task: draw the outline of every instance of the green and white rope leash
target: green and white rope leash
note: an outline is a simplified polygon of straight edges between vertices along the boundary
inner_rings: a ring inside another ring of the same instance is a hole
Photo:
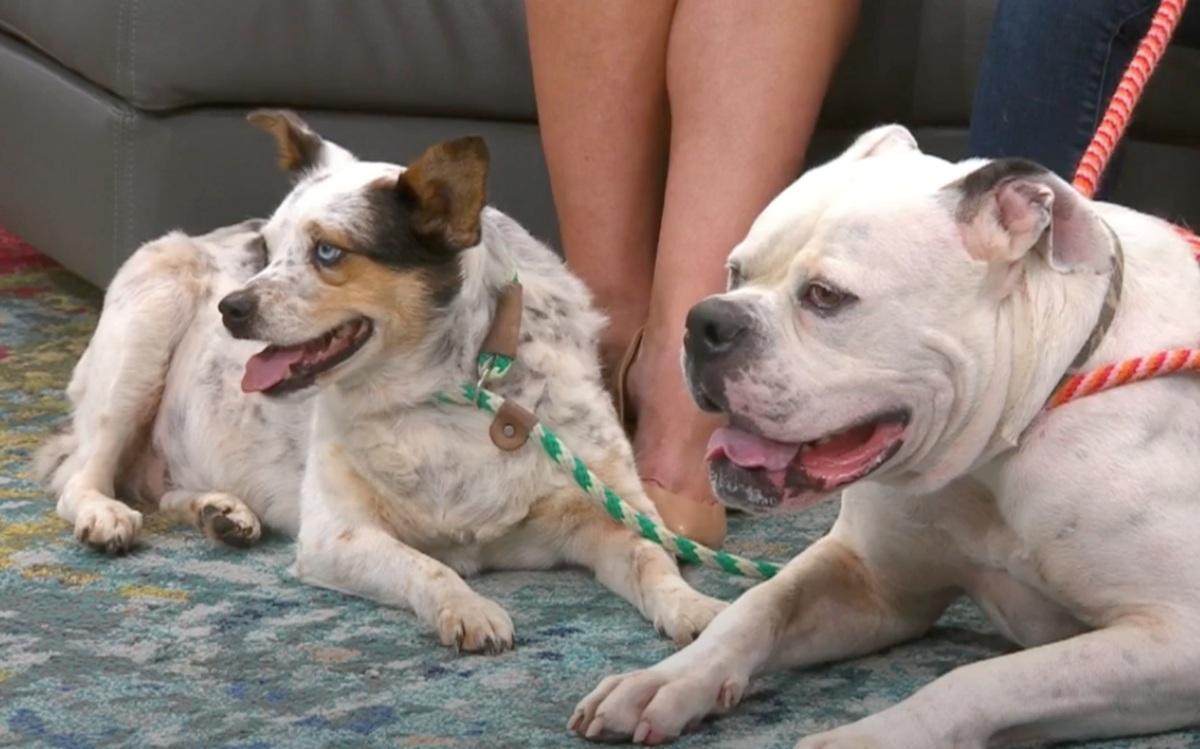
[[[722,551],[712,549],[673,532],[656,520],[632,507],[595,475],[582,460],[575,456],[551,429],[536,421],[530,430],[530,438],[536,441],[555,465],[571,476],[576,484],[614,519],[647,539],[668,549],[684,561],[719,569],[733,575],[758,579],[769,579],[779,571],[779,564],[752,560]],[[475,384],[465,383],[452,393],[440,391],[433,396],[436,403],[472,406],[494,416],[506,402],[502,396],[484,387],[485,383],[500,378],[509,371],[513,362],[511,358],[500,354],[482,353],[478,358],[479,381]]]

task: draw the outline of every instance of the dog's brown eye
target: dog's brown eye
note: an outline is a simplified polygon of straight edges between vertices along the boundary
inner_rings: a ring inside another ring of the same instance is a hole
[[[804,304],[820,313],[827,314],[835,311],[854,299],[853,295],[836,288],[824,282],[812,281],[805,286],[801,297]]]
[[[322,267],[331,267],[339,262],[344,256],[344,251],[327,243],[319,242],[314,247],[313,255],[315,263]]]

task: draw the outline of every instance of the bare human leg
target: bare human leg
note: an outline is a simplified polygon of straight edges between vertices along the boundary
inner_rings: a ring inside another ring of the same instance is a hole
[[[645,346],[630,372],[629,393],[638,426],[634,442],[642,477],[669,526],[712,546],[724,536],[724,511],[713,502],[703,465],[703,447],[716,422],[694,408],[678,368],[683,324],[689,307],[724,286],[724,259],[768,200],[798,175],[828,81],[858,14],[856,0],[788,1],[741,6],[717,1],[579,3],[528,0],[527,13],[540,123],[568,264],[589,286],[612,322],[601,347],[610,378],[638,328],[646,326]]]
[[[669,163],[644,347],[629,376],[639,426],[633,443],[641,472],[667,525],[705,542],[719,541],[724,535],[723,510],[714,503],[703,466],[705,443],[718,422],[698,411],[687,393],[679,365],[682,334],[688,309],[705,297],[725,288],[725,258],[769,200],[798,176],[828,83],[857,19],[858,3],[851,0],[795,0],[747,4],[710,0],[687,0],[678,4],[671,23],[666,70],[671,121]]]
[[[584,280],[611,321],[600,348],[610,382],[625,351],[647,316],[665,180],[668,120],[665,71],[668,34],[675,5],[672,1],[617,0],[593,3],[528,0],[527,19],[541,134],[547,159],[566,259],[572,270]]]

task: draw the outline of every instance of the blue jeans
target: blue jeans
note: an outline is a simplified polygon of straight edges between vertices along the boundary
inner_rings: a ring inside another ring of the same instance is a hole
[[[999,0],[973,104],[969,146],[971,156],[1028,158],[1044,165],[1069,181],[1102,116],[1112,93],[1150,23],[1159,0]],[[1189,6],[1174,37],[1173,44],[1200,45],[1200,3],[1194,0]],[[1101,198],[1119,170],[1119,151],[1100,188]]]

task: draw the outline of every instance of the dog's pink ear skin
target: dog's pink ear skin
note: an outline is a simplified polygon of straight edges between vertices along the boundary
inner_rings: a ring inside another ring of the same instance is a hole
[[[1044,168],[1026,161],[1006,159],[991,162],[950,186],[956,205],[955,214],[967,251],[977,260],[999,263],[1013,263],[1035,249],[1051,269],[1061,273],[1086,272],[1101,274],[1111,270],[1115,251],[1111,235],[1099,217],[1084,198],[1067,183]]]
[[[915,138],[907,128],[897,124],[890,124],[874,128],[860,136],[854,142],[839,158],[847,160],[853,160],[899,153],[910,153],[919,152],[919,147]]]
[[[410,164],[397,182],[396,188],[403,202],[409,206],[411,225],[417,234],[442,241],[450,249],[464,249],[478,244],[481,236],[481,214],[486,202],[486,193],[489,164],[489,153],[484,139],[471,136],[432,146]]]
[[[253,126],[270,134],[276,141],[278,163],[283,170],[296,174],[315,168],[322,163],[325,144],[321,137],[316,133],[295,113],[289,110],[277,110],[259,109],[248,114],[247,121]]]

